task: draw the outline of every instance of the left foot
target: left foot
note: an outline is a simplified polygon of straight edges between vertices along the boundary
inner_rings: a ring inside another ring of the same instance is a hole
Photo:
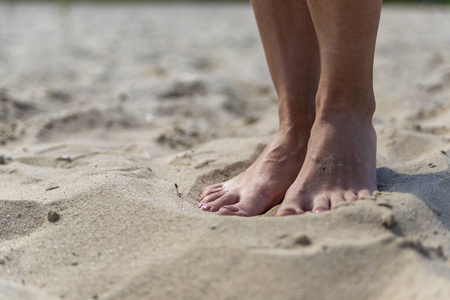
[[[305,138],[299,138],[279,133],[277,137],[271,142],[252,165],[242,173],[228,181],[210,186],[204,189],[200,197],[200,202],[198,207],[205,211],[217,212],[222,215],[255,216],[263,213],[280,202],[289,186],[295,179],[301,167],[306,150],[307,134],[305,134]]]
[[[309,135],[315,114],[314,97],[300,98],[280,99],[279,108],[280,125],[278,134],[249,168],[237,176],[225,182],[206,187],[200,196],[200,202],[198,207],[205,211],[216,212],[220,215],[251,216],[259,215],[279,204],[289,187],[294,181],[300,170],[305,156]]]
[[[302,168],[296,179],[287,191],[283,202],[276,215],[281,216],[301,214],[306,211],[321,212],[326,211],[342,202],[349,201],[355,201],[361,197],[369,196],[376,188],[376,134],[372,124],[372,109],[368,113],[358,111],[358,107],[363,106],[346,103],[325,112],[318,110],[315,122],[312,129],[305,160]],[[374,103],[372,96],[367,103]]]

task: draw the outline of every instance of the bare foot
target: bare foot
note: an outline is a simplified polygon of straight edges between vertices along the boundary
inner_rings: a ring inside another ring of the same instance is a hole
[[[221,215],[253,216],[261,214],[278,204],[283,198],[287,189],[294,181],[301,167],[304,160],[311,124],[299,132],[294,130],[297,133],[284,133],[281,131],[275,138],[265,149],[255,162],[245,171],[239,175],[225,182],[207,187],[203,191],[200,197],[199,207],[205,211],[217,212]]]
[[[312,129],[305,160],[302,168],[295,181],[287,191],[282,205],[276,215],[280,216],[301,214],[307,211],[319,212],[326,211],[344,201],[356,201],[359,197],[369,196],[376,188],[376,135],[371,121],[372,113],[360,113],[354,110],[358,105],[346,105],[342,108],[334,108],[328,112],[318,112]]]

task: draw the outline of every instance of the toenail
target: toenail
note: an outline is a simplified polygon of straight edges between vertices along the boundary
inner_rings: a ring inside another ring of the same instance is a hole
[[[206,211],[210,210],[211,208],[211,206],[209,205],[205,205],[201,207],[203,208],[202,209]]]
[[[233,212],[238,212],[239,210],[238,208],[233,206],[228,206],[228,205],[226,206],[222,206],[225,208]]]
[[[317,213],[321,213],[325,211],[324,209],[320,208],[318,209],[317,209],[313,212]]]
[[[203,203],[200,203],[197,205],[200,209],[204,204]]]

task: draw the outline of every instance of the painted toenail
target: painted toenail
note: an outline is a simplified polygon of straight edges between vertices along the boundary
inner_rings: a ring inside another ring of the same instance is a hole
[[[238,208],[233,206],[228,206],[228,205],[226,206],[222,206],[225,208],[233,212],[238,212],[239,210]]]
[[[200,209],[204,204],[203,203],[200,203],[197,205]]]
[[[203,210],[207,211],[211,209],[211,206],[209,205],[203,205],[202,208]]]

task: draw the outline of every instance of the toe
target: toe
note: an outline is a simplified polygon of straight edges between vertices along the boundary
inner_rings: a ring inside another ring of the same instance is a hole
[[[292,193],[288,190],[285,195],[284,199],[280,207],[276,213],[275,216],[279,217],[284,216],[296,215],[303,214],[311,209],[311,201],[308,201],[311,199],[308,194],[301,191],[299,192],[292,192]]]
[[[212,194],[210,194],[204,197],[200,202],[205,204],[214,201],[224,195],[226,192],[222,190],[219,191]]]
[[[216,212],[220,210],[220,208],[227,205],[231,205],[235,204],[239,202],[239,196],[229,193],[225,195],[216,199],[216,200],[209,203],[208,203],[211,207],[210,211],[212,212]]]
[[[263,193],[264,194],[257,194],[251,193],[246,196],[239,199],[239,203],[235,205],[239,210],[239,212],[235,214],[242,216],[254,216],[262,214],[271,208],[279,203],[281,199],[277,201],[276,199],[272,199]]]
[[[340,192],[339,194],[335,194],[330,197],[330,205],[332,209],[334,207],[341,203],[345,202],[344,197]]]
[[[238,207],[238,205],[225,205],[216,213],[219,215],[227,215],[231,216],[250,217],[255,215],[251,214],[250,214],[247,212]]]
[[[202,198],[210,194],[220,190],[222,189],[222,184],[217,184],[215,185],[209,186],[203,189],[202,193],[200,194],[200,198]]]
[[[281,207],[277,212],[275,216],[279,217],[293,215],[297,215],[304,214],[304,212],[302,209],[298,208],[285,208],[281,209]]]
[[[358,193],[358,198],[366,197],[370,197],[371,195],[370,191],[366,189],[362,190],[361,189]]]
[[[212,189],[204,190],[200,196],[200,201],[201,201],[206,197],[212,194],[222,191],[224,189],[221,187]]]
[[[218,214],[221,215],[235,215],[240,212],[238,207],[237,207],[234,205],[227,205],[223,206],[218,210]]]
[[[352,191],[348,191],[344,193],[344,200],[348,202],[353,202],[358,200],[358,196],[353,192]]]
[[[203,204],[201,207],[202,210],[205,211],[210,211],[211,207],[211,206],[207,204]]]
[[[219,188],[223,186],[223,183],[216,183],[218,184],[211,185],[205,188],[206,189],[210,189]]]
[[[316,196],[313,201],[313,207],[312,212],[317,213],[326,211],[330,209],[330,198],[327,196]]]

